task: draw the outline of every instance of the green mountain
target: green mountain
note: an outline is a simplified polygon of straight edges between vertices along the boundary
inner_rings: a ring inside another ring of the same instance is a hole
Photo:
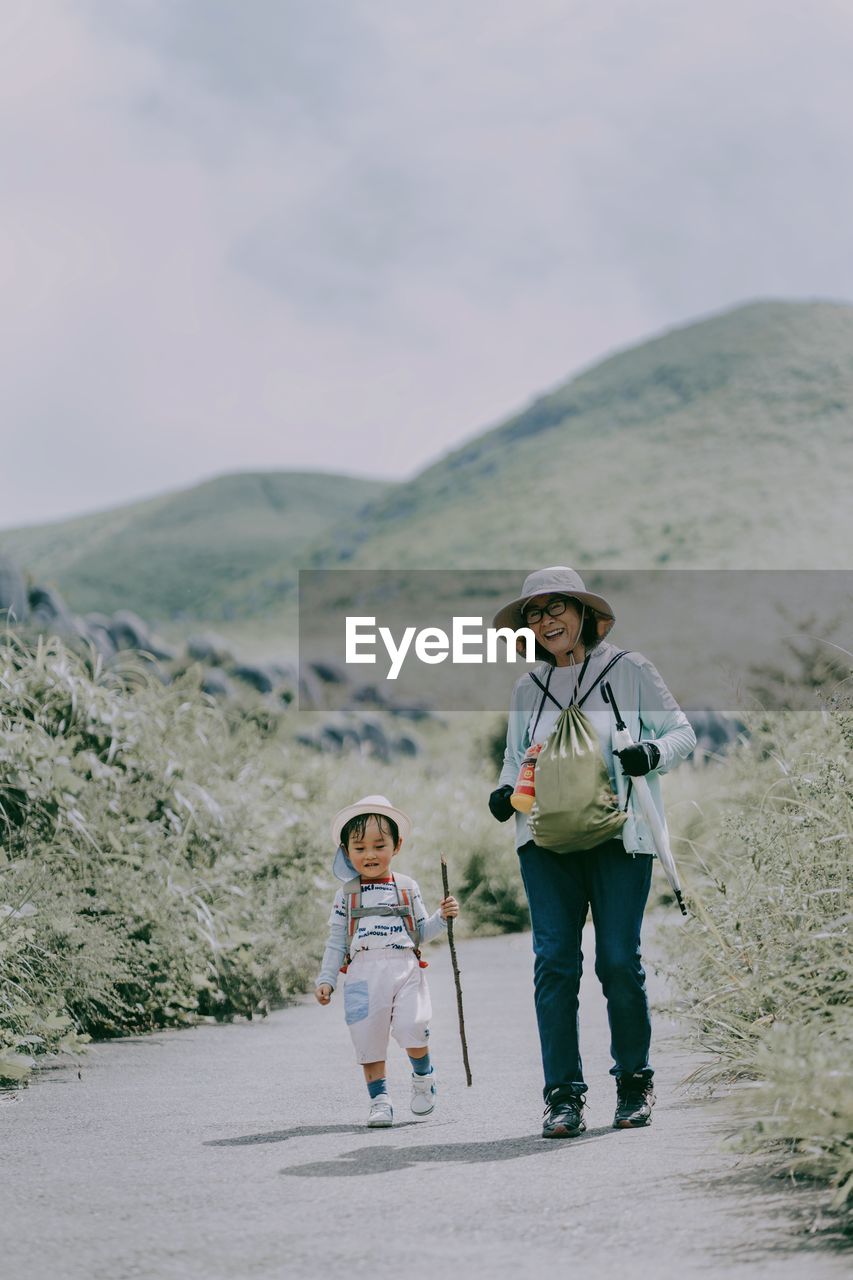
[[[15,559],[39,584],[57,586],[77,613],[131,608],[152,621],[184,616],[217,619],[264,613],[292,583],[305,552],[339,520],[352,515],[387,487],[384,483],[338,475],[316,473],[268,472],[225,475],[185,490],[100,513],[45,525],[0,532],[0,550]]]
[[[608,358],[399,486],[318,473],[235,474],[131,506],[50,525],[0,532],[0,551],[12,555],[38,582],[57,585],[77,612],[131,607],[153,622],[199,618],[222,620],[265,652],[278,650],[284,630],[293,633],[293,588],[298,567],[431,568],[459,567],[524,569],[537,564],[568,563],[582,570],[674,567],[741,568],[848,568],[851,558],[850,476],[853,472],[853,306],[829,303],[767,302],[750,304],[678,329]]]
[[[313,559],[317,565],[357,567],[524,567],[557,562],[583,567],[847,568],[851,562],[853,446],[853,307],[828,303],[765,302],[747,305],[673,331],[603,361],[431,466],[409,483],[391,488],[354,521],[343,522]]]

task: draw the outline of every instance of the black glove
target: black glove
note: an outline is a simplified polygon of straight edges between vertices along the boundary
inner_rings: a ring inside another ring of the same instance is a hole
[[[656,744],[648,742],[631,745],[617,752],[624,772],[627,776],[634,777],[644,776],[652,770],[656,768],[660,760],[660,751]]]
[[[510,802],[510,797],[513,791],[513,786],[506,784],[493,791],[489,798],[489,808],[494,818],[500,822],[506,822],[515,812]]]

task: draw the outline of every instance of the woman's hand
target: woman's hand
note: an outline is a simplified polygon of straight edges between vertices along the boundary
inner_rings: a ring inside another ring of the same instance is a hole
[[[315,997],[321,1005],[329,1005],[333,989],[330,985],[325,983],[318,986],[315,990]]]
[[[493,817],[500,822],[504,822],[513,816],[514,810],[510,802],[513,789],[511,785],[507,784],[498,788],[491,793],[488,804]]]
[[[456,899],[451,895],[442,900],[440,904],[440,912],[442,919],[454,918],[459,915],[459,905]]]
[[[634,744],[617,752],[624,772],[628,777],[639,777],[645,775],[657,767],[660,761],[660,752],[658,747],[652,742]]]

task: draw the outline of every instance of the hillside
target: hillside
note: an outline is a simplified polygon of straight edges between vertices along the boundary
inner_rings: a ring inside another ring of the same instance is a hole
[[[313,558],[316,565],[359,567],[512,567],[557,562],[597,568],[699,567],[736,568],[848,567],[851,557],[850,477],[853,472],[853,307],[828,303],[754,303],[668,333],[607,359],[373,502],[357,523],[345,521]]]
[[[299,566],[525,568],[538,563],[567,562],[587,571],[635,568],[847,568],[852,528],[849,475],[853,474],[853,307],[830,303],[753,303],[679,329],[610,357],[442,459],[406,484],[393,485],[315,473],[237,474],[116,510],[44,526],[0,532],[0,552],[8,552],[41,581],[57,584],[77,612],[131,607],[157,624],[196,618],[216,620],[233,640],[259,653],[275,653],[294,632],[293,582]]]
[[[181,616],[216,619],[263,613],[292,585],[305,550],[342,518],[352,515],[387,487],[384,483],[320,473],[267,472],[226,475],[178,492],[104,512],[50,524],[0,532],[0,548],[42,583],[58,586],[76,612],[130,608],[153,621]]]

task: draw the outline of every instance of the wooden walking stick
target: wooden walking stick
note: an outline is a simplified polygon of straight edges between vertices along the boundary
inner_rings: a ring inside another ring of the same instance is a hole
[[[449,917],[447,921],[449,946],[456,991],[459,1028],[463,1055],[463,1059],[468,1087],[472,1086],[472,1077],[469,1063],[467,1042],[466,1038],[460,976],[453,934],[453,919]],[[441,858],[441,866],[444,897],[450,896],[448,880],[447,861],[442,853]]]

